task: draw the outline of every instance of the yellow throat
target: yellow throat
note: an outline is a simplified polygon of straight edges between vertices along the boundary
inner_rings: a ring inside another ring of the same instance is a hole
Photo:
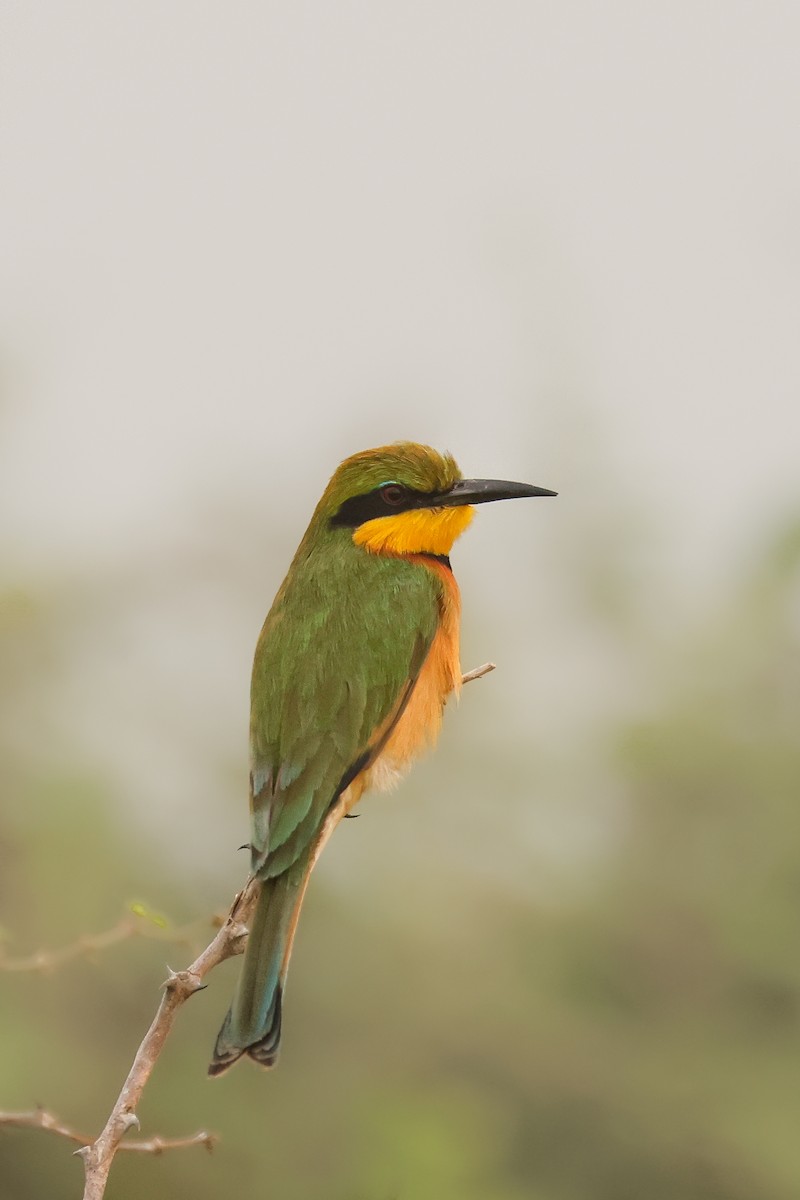
[[[473,506],[464,505],[455,507],[412,509],[395,515],[380,517],[367,521],[354,530],[353,541],[373,553],[398,556],[416,554],[448,555],[454,543],[470,524],[474,514]]]

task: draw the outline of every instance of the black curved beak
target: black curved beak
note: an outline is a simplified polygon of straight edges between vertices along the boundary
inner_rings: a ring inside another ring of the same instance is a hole
[[[557,496],[556,492],[543,488],[522,483],[498,480],[463,479],[456,482],[452,488],[436,497],[434,502],[435,506],[442,507],[479,504],[498,500],[535,497]]]

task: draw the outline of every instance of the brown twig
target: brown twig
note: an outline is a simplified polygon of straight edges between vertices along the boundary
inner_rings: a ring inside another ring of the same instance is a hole
[[[179,1008],[189,997],[202,988],[204,976],[222,961],[242,952],[246,939],[248,922],[258,891],[258,883],[251,878],[235,899],[228,915],[214,939],[186,970],[171,973],[166,982],[157,1013],[137,1052],[131,1069],[102,1132],[95,1141],[84,1145],[76,1153],[83,1158],[85,1173],[84,1200],[99,1200],[103,1197],[111,1164],[126,1132],[139,1124],[136,1110],[143,1090],[162,1050]],[[154,1153],[167,1148],[166,1140],[158,1138],[153,1140]]]
[[[219,963],[243,951],[247,935],[247,923],[253,910],[259,889],[258,881],[251,877],[238,895],[214,939],[186,970],[170,973],[157,1012],[136,1054],[133,1064],[101,1134],[92,1142],[40,1108],[32,1113],[0,1113],[0,1124],[38,1128],[58,1134],[80,1144],[75,1153],[83,1159],[85,1174],[84,1200],[102,1200],[112,1162],[118,1150],[158,1154],[169,1149],[198,1145],[213,1146],[214,1136],[202,1131],[188,1138],[167,1140],[157,1136],[152,1139],[124,1142],[123,1138],[130,1129],[139,1125],[136,1109],[180,1007],[189,997],[204,987],[203,979]],[[74,945],[48,955],[42,952],[27,959],[0,962],[6,970],[44,969],[55,961],[56,965],[94,949],[101,949],[133,935],[128,918],[104,934],[82,939]],[[487,663],[462,675],[462,685],[477,679],[495,669],[494,663]]]
[[[0,1112],[0,1126],[37,1129],[56,1134],[83,1147],[91,1142],[91,1138],[65,1124],[55,1115],[40,1107],[30,1112]],[[145,1140],[122,1141],[118,1150],[158,1155],[165,1151],[201,1145],[211,1151],[216,1143],[216,1136],[205,1131],[200,1131],[184,1138],[166,1139],[158,1136]]]

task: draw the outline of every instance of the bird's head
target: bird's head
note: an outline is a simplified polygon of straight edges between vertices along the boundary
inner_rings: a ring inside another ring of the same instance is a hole
[[[531,485],[496,480],[464,479],[453,457],[412,441],[399,443],[361,452],[343,461],[332,478],[319,504],[316,515],[331,527],[350,531],[353,541],[369,552],[394,556],[416,554],[447,556],[455,541],[471,522],[475,505],[495,500],[533,496],[552,496],[557,493]]]

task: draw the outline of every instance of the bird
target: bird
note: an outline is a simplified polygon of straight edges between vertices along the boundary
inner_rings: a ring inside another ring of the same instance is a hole
[[[548,489],[504,480],[464,478],[452,455],[407,440],[357,453],[341,462],[325,489],[265,621],[257,643],[251,680],[250,749],[251,872],[260,885],[235,995],[216,1040],[208,1074],[219,1076],[244,1055],[267,1069],[277,1061],[281,1034],[283,993],[301,907],[312,870],[333,831],[367,791],[392,788],[418,756],[433,746],[441,728],[444,705],[462,683],[459,653],[460,593],[450,565],[450,549],[472,520],[475,506],[499,500],[557,495]]]

